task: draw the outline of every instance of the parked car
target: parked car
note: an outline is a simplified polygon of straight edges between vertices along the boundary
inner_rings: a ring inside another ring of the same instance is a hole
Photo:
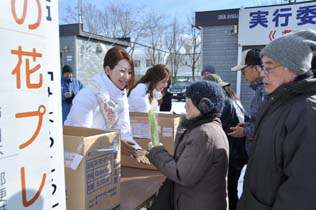
[[[172,84],[172,85],[169,89],[169,91],[172,95],[172,99],[182,100],[186,99],[185,98],[186,87],[189,86],[190,82],[191,81],[177,81]]]

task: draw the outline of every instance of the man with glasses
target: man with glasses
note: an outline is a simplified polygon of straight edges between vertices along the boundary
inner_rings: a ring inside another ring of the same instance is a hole
[[[254,137],[256,143],[254,153],[249,161],[245,177],[243,193],[238,205],[238,210],[273,210],[316,209],[316,203],[315,199],[316,191],[316,157],[315,153],[316,143],[316,81],[311,70],[311,63],[313,54],[316,50],[316,31],[312,30],[303,30],[283,36],[271,42],[262,50],[261,55],[263,66],[262,76],[265,89],[269,97],[257,115]]]
[[[255,95],[252,97],[250,107],[250,120],[246,123],[242,123],[235,127],[231,127],[231,132],[227,134],[236,138],[246,137],[246,149],[249,157],[251,156],[253,144],[253,139],[254,127],[258,110],[262,106],[265,96],[264,86],[260,77],[260,72],[262,68],[261,66],[262,64],[260,56],[260,49],[249,49],[244,51],[243,50],[241,63],[230,70],[235,71],[241,71],[245,79],[250,85],[251,88],[255,91]]]

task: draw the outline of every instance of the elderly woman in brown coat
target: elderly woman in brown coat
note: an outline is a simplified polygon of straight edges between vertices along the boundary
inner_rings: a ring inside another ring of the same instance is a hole
[[[176,138],[174,156],[170,155],[163,146],[156,146],[151,149],[148,156],[151,162],[166,176],[169,183],[172,183],[171,191],[160,190],[158,196],[162,193],[171,193],[171,209],[180,210],[227,210],[227,197],[226,182],[228,166],[228,140],[222,128],[219,117],[224,105],[225,97],[221,87],[214,82],[208,81],[198,81],[191,84],[186,91],[185,107],[186,111],[186,118],[182,120],[181,126],[178,130]],[[156,198],[156,202],[151,209],[161,209],[159,202],[166,202]]]

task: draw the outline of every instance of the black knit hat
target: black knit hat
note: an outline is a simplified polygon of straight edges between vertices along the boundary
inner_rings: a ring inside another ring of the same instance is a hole
[[[191,85],[187,87],[186,92],[186,97],[190,98],[195,106],[199,109],[202,114],[217,113],[221,113],[224,106],[225,96],[223,91],[221,87],[216,83],[212,81],[202,80],[191,83]]]
[[[72,69],[71,66],[67,65],[66,65],[64,66],[63,66],[62,70],[62,74],[67,73],[72,73]]]
[[[201,75],[204,75],[202,74],[206,72],[210,73],[214,73],[212,74],[216,73],[215,67],[214,66],[209,64],[210,65],[205,65],[203,68],[202,73],[201,71]]]

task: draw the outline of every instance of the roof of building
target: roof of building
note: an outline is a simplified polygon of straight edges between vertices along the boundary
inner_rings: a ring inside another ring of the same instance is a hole
[[[82,26],[82,24],[76,23],[77,24],[72,24],[60,25],[59,28],[59,33],[60,37],[71,36],[76,36],[84,38],[90,40],[94,40],[102,42],[109,44],[113,44],[118,46],[125,47],[125,48],[130,46],[130,37],[122,38],[111,38],[99,35],[98,35],[83,31]]]

